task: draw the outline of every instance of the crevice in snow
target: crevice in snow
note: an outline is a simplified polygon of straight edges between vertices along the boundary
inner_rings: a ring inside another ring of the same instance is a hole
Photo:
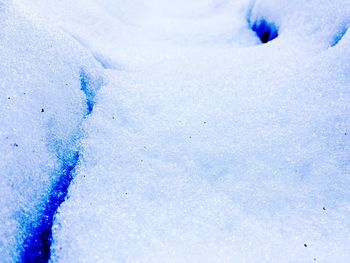
[[[333,38],[330,44],[331,47],[333,47],[337,45],[342,39],[347,32],[349,27],[350,26],[345,26],[341,28]]]
[[[93,110],[93,108],[95,104],[95,99],[96,93],[102,85],[103,83],[102,79],[99,79],[95,80],[86,70],[82,69],[80,72],[80,79],[81,89],[84,93],[86,97],[87,112],[86,115],[87,116],[91,114]]]
[[[259,38],[262,43],[267,43],[277,38],[279,34],[278,29],[278,27],[273,23],[263,18],[261,18],[251,23],[252,22],[249,23],[251,28],[256,34]]]
[[[74,176],[75,169],[79,161],[79,153],[78,151],[70,153],[66,160],[62,160],[62,165],[59,177],[56,183],[54,183],[50,191],[48,199],[41,215],[40,222],[37,222],[35,227],[31,228],[30,235],[24,240],[24,250],[22,256],[22,262],[47,262],[50,258],[50,251],[52,236],[52,227],[56,211],[66,198],[69,186]]]
[[[275,39],[279,36],[279,25],[272,21],[273,19],[270,18],[266,12],[266,9],[265,11],[261,11],[261,7],[257,6],[257,1],[253,0],[252,0],[249,5],[247,10],[246,19],[247,22],[250,28],[256,35],[258,37],[262,44],[265,44]]]
[[[55,216],[60,206],[65,200],[67,196],[69,187],[74,177],[76,169],[79,163],[80,152],[78,145],[81,138],[82,137],[81,132],[78,132],[78,136],[71,138],[70,149],[69,149],[59,157],[60,167],[59,171],[55,173],[58,174],[57,179],[54,180],[49,191],[48,196],[41,208],[38,222],[33,223],[29,227],[28,235],[25,240],[23,246],[23,250],[21,258],[21,262],[30,262],[41,263],[49,261],[51,255],[50,251],[52,240],[52,228]],[[96,93],[103,84],[102,78],[97,79],[93,77],[83,68],[80,72],[80,86],[86,97],[86,111],[82,119],[84,119],[92,113],[95,103],[95,97]]]

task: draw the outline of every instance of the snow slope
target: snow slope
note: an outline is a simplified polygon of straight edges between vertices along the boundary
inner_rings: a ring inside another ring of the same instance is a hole
[[[33,60],[27,58],[25,71],[35,75],[23,80],[32,91],[41,94],[30,102],[18,102],[12,107],[0,111],[7,122],[0,126],[14,137],[13,120],[26,113],[18,121],[19,134],[29,134],[25,148],[9,146],[3,137],[1,146],[8,155],[1,158],[5,180],[20,180],[32,174],[34,179],[4,190],[11,197],[1,198],[1,216],[14,230],[0,230],[1,248],[6,254],[5,262],[16,261],[23,240],[28,234],[16,215],[21,208],[32,204],[30,222],[36,222],[37,208],[53,181],[52,176],[60,170],[62,155],[78,152],[79,158],[68,196],[60,206],[55,217],[51,254],[51,262],[348,262],[350,257],[349,126],[350,76],[349,49],[350,2],[313,0],[302,2],[266,0],[248,1],[210,0],[146,0],[142,1],[82,0],[73,1],[15,0],[16,6],[25,14],[24,23],[35,23],[27,17],[39,17],[53,28],[43,30],[36,22],[29,31],[9,27],[9,32],[39,32],[37,37],[26,37],[43,46],[28,43]],[[105,85],[97,93],[84,90],[82,68],[103,76]],[[1,57],[8,63],[8,70],[13,69],[24,51],[11,50],[12,45],[4,41]],[[17,75],[1,73],[7,81],[6,92],[21,92],[18,84],[12,84]],[[52,53],[44,53],[46,60],[58,63],[48,66],[38,59],[46,48],[43,40],[54,41]],[[53,122],[43,118],[40,109],[52,106]],[[23,204],[10,206],[23,191]],[[95,106],[87,117],[86,98]],[[61,85],[68,78],[73,86],[67,89]],[[32,147],[40,147],[37,155],[30,153]],[[54,131],[47,136],[52,123],[56,124]],[[55,36],[44,34],[56,30]],[[20,37],[12,33],[13,42]],[[53,80],[50,89],[43,89]],[[61,110],[63,104],[70,110]],[[39,104],[39,114],[34,108]]]
[[[45,26],[43,22],[25,14],[24,10],[11,2],[0,1],[1,28],[0,33],[0,74],[1,78],[0,129],[0,180],[0,262],[19,262],[24,251],[36,229],[46,223],[42,215],[50,216],[50,207],[55,206],[48,203],[56,201],[49,198],[52,194],[51,189],[55,188],[57,182],[68,166],[75,162],[74,155],[78,147],[77,140],[81,136],[80,127],[87,110],[85,93],[81,90],[80,74],[91,69],[91,74],[97,70],[97,63],[92,59],[91,55],[55,27]]]

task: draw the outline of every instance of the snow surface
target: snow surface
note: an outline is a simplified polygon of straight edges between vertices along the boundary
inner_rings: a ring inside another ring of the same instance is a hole
[[[0,129],[0,149],[1,153],[0,164],[1,177],[0,192],[0,262],[7,262],[18,261],[23,249],[23,244],[30,231],[39,224],[41,211],[45,208],[49,192],[59,177],[61,168],[71,157],[77,147],[76,141],[79,136],[78,131],[86,111],[85,98],[80,86],[80,70],[91,68],[94,72],[97,65],[89,53],[80,48],[76,43],[53,27],[49,27],[28,17],[15,5],[5,2],[0,2],[1,29],[0,38],[0,74],[1,78]]]
[[[50,257],[52,262],[342,262],[350,261],[350,83],[350,33],[346,31],[350,25],[350,0],[321,1],[231,0],[134,0],[128,1],[114,0],[16,0],[9,2],[0,0],[0,69],[1,83],[0,126],[1,167],[0,202],[0,255],[3,262],[26,261],[26,240],[45,213],[45,205],[65,169],[79,153],[68,194],[55,215]]]

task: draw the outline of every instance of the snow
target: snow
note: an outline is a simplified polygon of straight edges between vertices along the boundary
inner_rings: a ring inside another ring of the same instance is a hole
[[[54,28],[46,27],[38,21],[32,21],[22,13],[20,8],[10,3],[3,2],[1,8],[0,59],[1,92],[0,115],[0,147],[1,151],[0,166],[1,173],[0,196],[0,255],[2,262],[20,261],[19,257],[23,250],[23,244],[30,234],[30,230],[36,228],[39,223],[39,217],[46,204],[50,189],[56,182],[61,170],[76,148],[76,138],[80,136],[79,131],[86,109],[84,93],[80,89],[79,72],[83,66],[87,68],[95,68],[96,64],[87,52],[83,50],[75,43]]]
[[[1,8],[0,67],[2,100],[0,114],[1,158],[0,215],[0,253],[5,263],[28,259],[28,239],[46,214],[45,209],[47,200],[55,202],[57,195],[63,195],[55,207],[50,260],[56,262],[347,262],[350,257],[350,180],[349,176],[350,124],[349,49],[350,2],[312,0],[303,2],[266,0],[247,1],[213,0],[172,1],[146,0],[119,1],[105,0],[50,1],[38,0],[17,0]],[[68,195],[61,188],[62,174],[70,177]]]

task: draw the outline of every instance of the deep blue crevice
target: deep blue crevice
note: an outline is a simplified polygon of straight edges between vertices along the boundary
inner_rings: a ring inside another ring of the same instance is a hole
[[[46,205],[43,209],[40,222],[36,223],[36,226],[29,230],[30,232],[29,236],[25,239],[23,247],[22,262],[34,263],[39,263],[48,262],[50,258],[50,250],[52,238],[52,228],[56,211],[64,201],[67,195],[68,189],[72,180],[73,180],[75,168],[79,161],[79,152],[73,152],[70,157],[65,160],[62,160],[62,165],[60,177],[58,179],[52,186]]]
[[[250,23],[251,28],[256,34],[259,38],[262,43],[267,43],[277,38],[279,34],[278,31],[278,27],[273,23],[269,22],[266,20],[262,18],[252,23]]]
[[[57,211],[66,198],[70,184],[74,178],[76,168],[79,162],[80,152],[76,149],[79,142],[79,136],[71,139],[71,149],[64,150],[64,153],[60,153],[61,147],[59,143],[54,143],[53,149],[58,157],[61,167],[58,173],[58,177],[52,184],[47,198],[38,209],[39,218],[38,222],[26,222],[27,226],[27,236],[23,244],[23,248],[21,258],[21,262],[30,263],[45,263],[49,261],[51,256],[50,251],[52,240],[52,228]],[[86,97],[86,111],[83,118],[85,118],[92,113],[95,103],[95,97],[96,93],[103,84],[102,78],[93,78],[86,70],[82,69],[80,72],[80,86]]]

